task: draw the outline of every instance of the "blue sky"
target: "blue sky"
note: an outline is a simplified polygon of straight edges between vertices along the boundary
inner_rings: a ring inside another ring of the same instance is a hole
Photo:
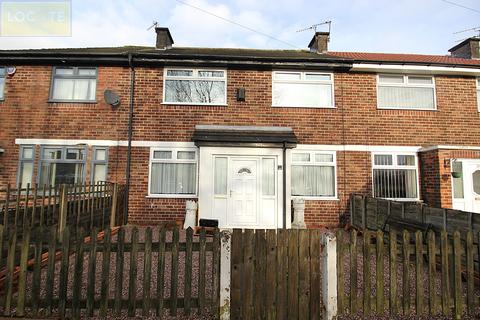
[[[328,0],[231,0],[227,1],[211,0],[181,0],[249,27],[274,36],[299,48],[305,48],[312,36],[313,30],[297,33],[298,29],[327,20],[333,20],[330,46],[330,50],[342,51],[393,52],[413,53],[446,54],[448,49],[462,39],[474,33],[453,34],[453,32],[474,27],[480,27],[480,13],[457,7],[440,0]],[[176,46],[229,47],[277,48],[292,49],[284,43],[273,40],[213,17],[173,0],[72,0],[72,37],[0,37],[0,48],[88,47],[95,46],[140,45],[154,45],[155,37],[153,30],[146,30],[154,21],[158,21],[159,25],[170,27]],[[450,0],[458,3],[480,11],[480,0]]]

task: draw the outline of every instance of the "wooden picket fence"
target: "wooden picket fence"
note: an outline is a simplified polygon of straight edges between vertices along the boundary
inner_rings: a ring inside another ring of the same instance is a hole
[[[180,233],[177,227],[171,232],[162,227],[154,233],[150,227],[139,233],[137,228],[118,227],[114,229],[107,228],[100,236],[94,226],[90,237],[86,237],[82,229],[72,236],[71,231],[74,227],[67,226],[60,234],[55,226],[46,229],[39,227],[26,230],[20,242],[13,232],[7,242],[2,242],[0,236],[0,246],[8,247],[8,255],[0,257],[7,260],[7,269],[3,271],[5,278],[0,295],[0,314],[4,316],[33,317],[67,317],[80,318],[94,316],[104,317],[133,316],[163,315],[168,309],[171,316],[177,315],[177,309],[183,309],[183,314],[188,315],[194,310],[200,315],[219,316],[219,266],[220,262],[219,231],[215,231],[212,237],[207,237],[204,228],[200,232],[200,237],[194,237],[192,229]],[[21,251],[20,257],[16,253],[17,246]],[[32,259],[27,258],[32,251],[34,254]],[[4,231],[4,227],[0,225],[0,234]],[[192,277],[194,270],[198,270],[196,276]],[[180,235],[185,238],[180,242]]]
[[[348,234],[341,230],[337,231],[337,250],[338,306],[339,314],[343,314],[414,315],[452,315],[459,320],[464,314],[478,315],[479,299],[478,283],[480,266],[473,260],[479,256],[480,246],[474,245],[472,231],[466,232],[464,242],[457,230],[451,238],[445,230],[440,233],[428,232],[426,240],[421,231],[411,233],[405,230],[401,233],[391,229],[387,237],[382,231],[373,232],[366,229],[361,237],[355,229]]]
[[[14,230],[18,235],[26,227],[35,226],[44,227],[58,224],[60,233],[66,225],[89,230],[95,227],[103,230],[108,226],[118,226],[124,223],[125,186],[107,182],[99,182],[95,184],[82,184],[47,186],[30,185],[13,188],[9,185],[0,190],[0,221],[9,233]]]
[[[231,305],[230,314],[232,319],[321,319],[324,311],[321,296],[321,260],[322,250],[320,230],[240,230],[234,229],[231,240]]]

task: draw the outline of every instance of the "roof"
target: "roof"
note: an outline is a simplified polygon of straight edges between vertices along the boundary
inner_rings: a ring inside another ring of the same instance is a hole
[[[188,55],[188,56],[229,57],[253,58],[304,59],[318,60],[331,59],[349,60],[344,58],[331,56],[327,54],[319,54],[305,50],[285,50],[279,49],[275,50],[234,48],[213,48],[191,47],[173,47],[169,49],[163,49],[159,50],[154,47],[138,46],[122,46],[120,47],[101,47],[79,48],[62,48],[40,49],[4,50],[0,50],[0,56],[11,55],[37,55],[60,54],[73,55],[106,54],[122,54],[131,53],[140,55],[145,54],[163,56]]]
[[[433,55],[411,54],[354,52],[339,52],[331,51],[319,54],[308,50],[275,50],[231,48],[176,47],[160,50],[154,47],[140,46],[123,46],[118,47],[65,48],[39,49],[11,50],[0,50],[0,63],[10,63],[18,61],[27,62],[55,63],[69,61],[73,63],[81,61],[85,62],[105,64],[113,63],[126,64],[128,55],[132,54],[137,60],[152,63],[160,61],[167,63],[175,62],[179,63],[187,61],[194,63],[215,63],[220,64],[234,61],[237,65],[246,64],[252,65],[259,64],[279,65],[283,67],[289,67],[296,63],[300,66],[307,67],[314,65],[320,67],[329,64],[333,67],[349,68],[354,63],[384,63],[399,64],[459,66],[475,68],[480,67],[480,60],[457,58],[446,55]]]
[[[381,53],[351,52],[328,52],[329,55],[339,57],[351,59],[355,62],[371,62],[382,63],[411,64],[434,65],[443,65],[466,66],[480,66],[480,60],[457,58],[445,55],[433,55],[411,54]]]

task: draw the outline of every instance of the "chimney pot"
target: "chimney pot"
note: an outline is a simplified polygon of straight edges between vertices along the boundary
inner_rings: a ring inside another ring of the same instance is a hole
[[[309,47],[311,52],[322,53],[324,53],[328,51],[328,44],[330,36],[330,32],[315,32],[315,34],[310,42],[308,46]]]
[[[480,59],[480,37],[472,37],[467,39],[466,39],[460,43],[448,50],[452,56],[457,58],[472,59]]]
[[[161,50],[169,49],[171,48],[173,43],[174,43],[173,39],[168,28],[164,27],[157,27],[156,26],[155,31],[157,35],[156,40],[156,49],[163,49]]]

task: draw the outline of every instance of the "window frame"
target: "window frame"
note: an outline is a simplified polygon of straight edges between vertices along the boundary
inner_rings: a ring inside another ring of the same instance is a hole
[[[94,181],[95,165],[100,165],[104,164],[105,166],[105,175],[108,181],[108,173],[109,153],[109,149],[108,147],[100,146],[93,146],[92,149],[91,163],[90,174],[90,183],[92,184],[96,183]],[[105,150],[105,160],[97,160],[96,157],[96,151],[98,150]]]
[[[5,99],[5,90],[6,86],[7,72],[7,68],[4,66],[0,66],[0,70],[3,70],[3,74],[1,71],[0,74],[0,78],[4,79],[3,80],[3,90],[0,90],[0,102],[4,101]]]
[[[437,103],[436,84],[436,77],[433,75],[411,74],[406,74],[384,73],[378,73],[376,76],[376,91],[377,109],[390,110],[398,110],[421,111],[437,111],[438,109]],[[393,107],[383,107],[379,105],[379,87],[394,87],[417,88],[433,88],[434,108],[415,108]],[[380,76],[403,76],[403,84],[396,84],[392,83],[390,84],[380,83]],[[432,79],[432,84],[409,84],[408,79],[410,77],[420,77],[427,78],[427,77]]]
[[[480,112],[480,77],[477,77],[476,80],[476,86],[477,100],[477,104],[478,112]]]
[[[40,181],[42,174],[42,165],[44,162],[49,163],[76,163],[83,164],[84,168],[81,179],[81,183],[85,183],[86,179],[87,167],[88,147],[87,145],[83,146],[71,145],[40,145],[40,151],[36,181],[39,187],[44,187],[40,185]],[[67,149],[84,149],[84,160],[70,159],[66,159],[66,155]],[[62,149],[62,159],[44,159],[44,153],[45,149]]]
[[[18,186],[20,185],[21,181],[20,173],[21,167],[23,163],[32,163],[32,165],[31,184],[35,183],[34,176],[35,166],[36,150],[36,146],[34,145],[21,145],[19,149],[19,159],[17,169],[17,177],[16,181]],[[31,148],[33,152],[32,157],[33,158],[24,158],[23,155],[23,150],[27,148]]]
[[[290,171],[292,176],[292,167],[295,165],[321,166],[328,166],[334,168],[334,196],[317,196],[293,195],[292,190],[293,186],[291,182],[290,184],[291,199],[300,198],[307,200],[339,200],[338,195],[338,186],[337,179],[338,181],[337,170],[337,158],[336,151],[328,151],[313,149],[296,149],[291,151]],[[315,162],[315,154],[327,154],[333,156],[332,162]],[[310,159],[308,162],[298,161],[293,161],[293,154],[301,154],[306,153],[310,154]]]
[[[80,66],[82,67],[74,66],[55,66],[52,68],[52,72],[50,84],[49,98],[48,102],[55,103],[89,103],[93,104],[98,102],[96,97],[97,95],[98,75],[98,67]],[[64,79],[95,79],[95,97],[93,100],[85,99],[80,100],[70,99],[53,99],[54,89],[54,81],[59,78]],[[84,76],[78,75],[78,69],[95,69],[95,76]],[[74,70],[74,75],[56,75],[56,70],[65,68],[70,68]]]
[[[199,164],[199,152],[198,148],[194,147],[151,147],[150,150],[148,174],[148,183],[147,198],[182,198],[187,199],[194,198],[198,198]],[[195,176],[195,194],[165,194],[151,193],[152,171],[152,163],[193,163],[196,165]],[[153,156],[155,151],[165,151],[172,152],[172,159],[154,159]],[[178,159],[177,154],[180,151],[186,151],[195,152],[195,159]]]
[[[336,109],[335,102],[335,89],[334,74],[333,72],[311,71],[287,70],[272,70],[272,76],[271,97],[272,107],[285,108],[301,108],[324,109]],[[284,83],[289,84],[293,83],[302,84],[308,83],[321,84],[330,84],[332,89],[331,94],[331,100],[332,104],[329,106],[312,106],[296,105],[292,105],[276,104],[273,99],[274,95],[274,91],[275,83]],[[296,74],[300,73],[300,80],[276,80],[274,76],[278,73]],[[305,74],[330,75],[330,80],[305,80]]]
[[[228,106],[227,96],[227,92],[228,84],[227,85],[228,78],[227,69],[215,68],[201,68],[179,67],[165,67],[163,70],[163,79],[162,100],[162,104],[167,105],[179,105],[194,106],[198,105],[203,106]],[[212,103],[190,102],[168,102],[165,100],[166,94],[166,80],[203,80],[207,79],[216,80],[220,80],[224,81],[224,103]],[[184,76],[173,77],[171,76],[167,76],[167,72],[170,70],[185,70],[192,71],[193,73],[192,77]],[[224,73],[224,77],[205,77],[203,78],[198,76],[198,71],[220,71]]]
[[[398,170],[405,169],[415,169],[416,175],[416,189],[417,198],[381,198],[388,200],[408,202],[416,202],[420,201],[420,188],[419,165],[418,154],[415,152],[401,152],[395,151],[391,152],[384,151],[380,152],[371,152],[371,164],[372,168],[371,172],[372,186],[372,193],[373,197],[376,197],[375,190],[374,169],[394,169]],[[375,165],[375,155],[392,155],[392,165]],[[415,160],[415,165],[398,165],[398,155],[410,156],[414,156]]]

